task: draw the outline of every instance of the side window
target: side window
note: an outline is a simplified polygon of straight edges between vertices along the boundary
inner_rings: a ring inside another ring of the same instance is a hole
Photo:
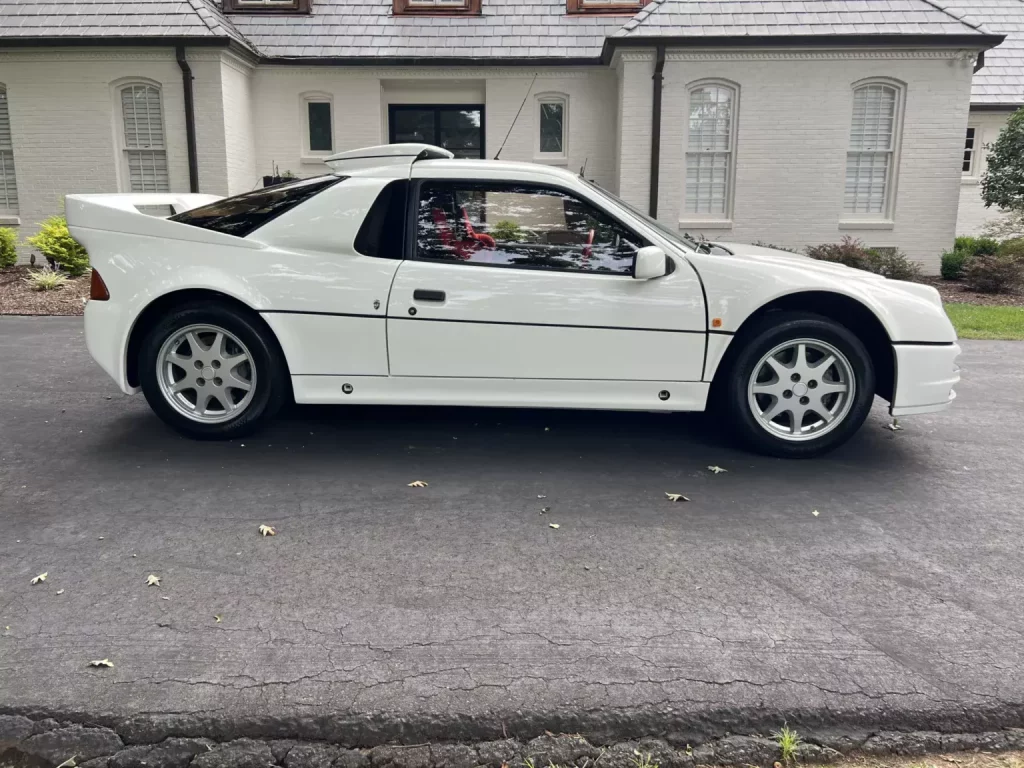
[[[644,244],[640,238],[588,203],[561,191],[529,185],[427,182],[421,187],[417,212],[416,258],[424,260],[520,268],[622,275],[632,275],[635,251]]]
[[[402,259],[403,255],[404,243],[406,202],[409,182],[403,179],[391,182],[383,188],[369,210],[354,241],[354,248],[360,254],[380,258]]]

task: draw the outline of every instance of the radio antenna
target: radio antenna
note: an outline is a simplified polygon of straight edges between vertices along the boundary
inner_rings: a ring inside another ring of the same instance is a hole
[[[503,149],[516,123],[527,100],[538,75],[536,72],[533,78],[521,104],[503,141],[501,146],[493,159],[498,160]]]

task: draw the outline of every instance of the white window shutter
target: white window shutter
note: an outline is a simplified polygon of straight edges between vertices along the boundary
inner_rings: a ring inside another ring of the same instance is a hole
[[[160,93],[157,87],[144,84],[131,84],[121,90],[121,100],[124,128],[124,149],[129,187],[132,192],[169,192],[169,182]]]
[[[899,94],[895,87],[883,84],[869,84],[854,90],[854,97],[850,144],[847,159],[844,205],[844,212],[854,214],[885,215],[889,209],[889,192],[891,183]]]
[[[0,87],[0,214],[14,215],[18,214],[18,198],[14,164],[13,147],[7,92],[4,88]]]

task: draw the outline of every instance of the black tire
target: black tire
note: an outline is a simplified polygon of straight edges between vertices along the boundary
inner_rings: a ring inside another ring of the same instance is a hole
[[[810,313],[788,311],[767,314],[764,325],[738,336],[732,343],[738,345],[735,352],[730,355],[731,361],[719,382],[718,401],[734,427],[735,434],[749,448],[759,453],[782,458],[812,458],[833,450],[845,442],[861,427],[871,408],[875,391],[875,374],[870,355],[864,345],[849,329],[828,318]],[[796,442],[785,439],[769,431],[754,413],[748,400],[748,384],[756,366],[764,356],[781,344],[800,339],[808,339],[827,343],[841,352],[847,359],[853,372],[854,394],[850,407],[837,425],[818,437]]]
[[[274,416],[289,397],[287,366],[276,340],[250,313],[213,302],[198,302],[177,307],[152,327],[146,335],[140,347],[138,365],[141,387],[151,408],[166,423],[182,434],[195,439],[210,440],[232,439],[249,435]],[[167,400],[159,382],[157,361],[161,347],[168,338],[189,326],[203,324],[217,326],[235,335],[249,350],[255,370],[256,382],[250,402],[238,416],[218,423],[201,423],[182,415]]]

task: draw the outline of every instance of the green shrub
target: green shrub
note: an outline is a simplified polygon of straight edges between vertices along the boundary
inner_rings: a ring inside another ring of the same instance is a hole
[[[36,235],[28,237],[27,241],[41,252],[52,268],[58,267],[73,277],[83,274],[89,266],[87,250],[71,237],[64,216],[53,216],[43,222],[39,231]]]
[[[497,241],[506,242],[519,242],[522,238],[522,233],[520,225],[516,222],[511,220],[499,220],[490,231],[491,236]]]
[[[840,264],[850,267],[871,271],[869,265],[872,257],[861,241],[849,236],[844,236],[839,244],[833,243],[807,247],[806,254],[813,259]]]
[[[955,280],[961,278],[966,265],[971,256],[970,252],[966,250],[960,250],[954,247],[954,250],[944,252],[941,257],[940,273],[942,278],[948,280]]]
[[[881,251],[869,249],[868,270],[894,280],[917,280],[921,274],[921,268],[919,264],[908,259],[906,254],[894,248]]]
[[[798,254],[799,252],[790,247],[778,245],[763,241],[758,240],[750,244],[754,246],[766,248]]]
[[[43,291],[58,290],[64,287],[67,283],[69,279],[67,275],[48,267],[38,270],[30,270],[27,278],[23,278],[23,281],[29,284],[30,288],[35,291]]]
[[[824,244],[807,248],[805,253],[813,259],[836,263],[882,275],[890,279],[913,280],[920,276],[920,266],[907,258],[905,254],[896,249],[881,251],[864,247],[862,242],[846,235],[839,244]]]
[[[980,253],[969,260],[964,270],[964,277],[968,287],[975,291],[985,293],[1010,293],[1019,288],[1024,280],[1024,238],[1003,241],[996,254]]]
[[[17,260],[16,246],[17,244],[17,236],[16,231],[12,228],[0,227],[0,268],[5,268],[13,266]]]

